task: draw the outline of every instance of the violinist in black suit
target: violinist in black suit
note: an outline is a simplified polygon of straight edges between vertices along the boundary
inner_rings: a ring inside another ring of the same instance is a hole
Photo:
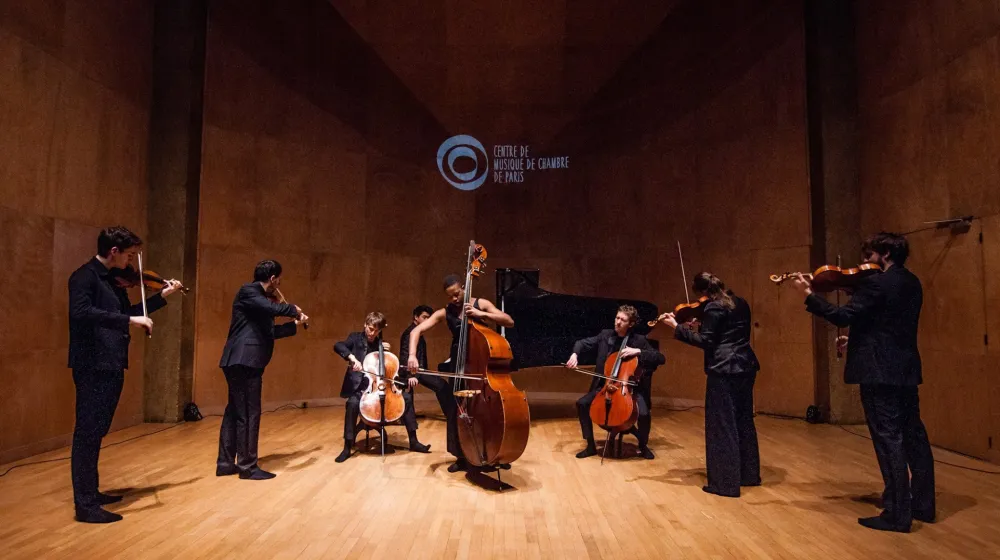
[[[376,311],[368,314],[365,319],[364,330],[350,333],[346,339],[335,344],[334,351],[348,363],[341,389],[341,397],[346,399],[344,429],[344,448],[334,461],[338,463],[346,461],[350,456],[356,433],[360,412],[360,401],[364,392],[368,387],[368,377],[364,374],[363,361],[369,353],[378,352],[382,332],[386,325],[385,314]],[[407,384],[403,389],[404,409],[402,420],[408,432],[410,450],[422,453],[429,453],[429,446],[419,442],[416,432],[417,426],[411,389],[418,383],[416,377],[410,377],[401,366],[396,379]],[[389,351],[391,346],[383,341],[384,350]]]
[[[596,363],[595,374],[605,374],[604,366],[608,356],[618,351],[625,336],[629,337],[625,347],[620,354],[623,360],[638,356],[638,369],[636,376],[637,385],[634,390],[638,412],[638,434],[639,454],[646,459],[654,459],[656,455],[647,447],[651,425],[650,397],[652,372],[660,365],[665,364],[665,358],[662,353],[652,347],[644,336],[630,332],[639,317],[637,311],[632,305],[624,305],[619,308],[615,318],[614,329],[605,329],[595,336],[578,340],[574,345],[573,351],[566,364],[570,369],[578,366],[580,354],[596,352]],[[588,445],[575,456],[582,459],[597,454],[590,411],[591,404],[605,383],[603,378],[595,377],[587,393],[577,401],[578,412],[583,438]]]
[[[812,292],[810,281],[798,274],[794,285],[806,293],[806,310],[841,328],[849,327],[844,381],[849,384],[860,384],[863,408],[884,481],[883,504],[884,510],[879,516],[859,519],[860,524],[871,529],[909,533],[913,518],[928,523],[934,521],[936,513],[933,457],[926,430],[920,418],[918,388],[922,381],[921,361],[917,342],[919,316],[922,305],[922,287],[918,278],[904,266],[909,253],[908,241],[900,235],[882,232],[868,237],[861,246],[865,262],[879,265],[883,271],[865,279],[857,286],[847,304],[839,308]]]
[[[761,484],[758,442],[753,416],[753,385],[760,366],[750,345],[751,325],[751,310],[746,301],[727,289],[722,280],[707,271],[695,276],[692,286],[695,292],[708,297],[698,331],[690,324],[678,324],[672,312],[667,314],[660,321],[674,329],[674,338],[704,351],[704,369],[707,375],[705,405],[705,429],[708,484],[702,488],[706,492],[728,497],[740,497],[740,486],[757,486]]]
[[[72,370],[76,393],[76,416],[71,455],[72,482],[77,521],[92,523],[109,523],[123,519],[120,515],[104,510],[101,506],[120,501],[122,497],[99,493],[98,461],[102,438],[108,433],[123,388],[124,370],[128,368],[129,327],[141,327],[151,334],[153,322],[143,315],[142,303],[131,305],[126,289],[115,283],[114,273],[127,267],[141,246],[142,240],[128,229],[119,226],[104,229],[98,234],[96,256],[75,271],[69,278],[69,348],[68,365]],[[162,292],[147,299],[147,311],[151,313],[166,305],[165,297],[184,287],[178,282],[170,279]]]
[[[272,301],[280,283],[282,267],[276,260],[264,260],[256,265],[253,282],[242,285],[233,301],[230,328],[220,361],[228,386],[228,400],[220,430],[216,476],[239,474],[240,479],[263,480],[274,478],[274,474],[263,470],[258,465],[258,441],[261,410],[262,375],[272,356],[275,339],[296,335],[297,325],[309,319],[297,305]],[[275,326],[274,317],[288,317],[296,320]]]

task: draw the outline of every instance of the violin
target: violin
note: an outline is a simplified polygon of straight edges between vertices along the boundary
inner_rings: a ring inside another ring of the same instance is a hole
[[[623,338],[619,350],[610,354],[604,364],[607,380],[593,401],[590,408],[590,417],[593,422],[609,432],[608,441],[612,438],[614,434],[628,430],[634,425],[638,417],[638,409],[632,387],[636,384],[632,379],[635,375],[638,363],[637,355],[625,360],[621,359],[621,353],[626,347],[629,335]]]
[[[506,468],[522,455],[528,441],[530,417],[526,394],[515,387],[510,377],[512,352],[508,341],[495,331],[466,317],[464,310],[471,300],[471,282],[474,277],[479,277],[485,267],[487,254],[483,246],[470,241],[467,262],[464,299],[454,383],[454,392],[458,406],[457,423],[459,442],[467,461],[476,467]]]
[[[870,263],[864,263],[854,268],[843,269],[835,265],[827,265],[817,268],[812,274],[806,273],[802,275],[810,280],[812,290],[819,293],[832,292],[838,290],[849,292],[853,290],[859,282],[868,277],[881,272],[882,268],[878,264]],[[787,272],[782,274],[773,274],[768,278],[777,285],[795,277],[799,273],[791,273]]]
[[[674,307],[673,314],[675,319],[680,325],[695,320],[700,321],[703,314],[705,305],[709,302],[708,296],[703,296],[693,303],[682,303]],[[647,326],[654,327],[669,314],[665,313],[655,319],[647,322]]]
[[[109,274],[117,285],[123,288],[133,288],[139,286],[140,275],[138,270],[129,263],[125,268],[114,268],[110,269]],[[146,269],[142,271],[142,282],[145,287],[150,289],[160,291],[168,285],[168,281],[152,270]],[[188,287],[181,287],[179,289],[183,295],[189,292]]]
[[[397,379],[399,368],[399,361],[397,356],[384,350],[381,332],[378,341],[378,351],[368,353],[365,357],[363,363],[363,369],[368,379],[368,385],[361,397],[359,403],[361,416],[364,422],[375,428],[395,421],[402,417],[405,409],[405,404],[401,386],[406,384]]]

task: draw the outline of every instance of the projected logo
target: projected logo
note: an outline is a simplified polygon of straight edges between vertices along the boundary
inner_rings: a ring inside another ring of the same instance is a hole
[[[488,155],[483,145],[474,137],[467,135],[456,135],[443,142],[437,151],[437,162],[438,168],[443,177],[453,186],[461,190],[469,191],[474,190],[483,185],[489,175],[489,162]]]

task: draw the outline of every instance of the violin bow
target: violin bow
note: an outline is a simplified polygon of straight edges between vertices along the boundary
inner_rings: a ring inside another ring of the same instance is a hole
[[[842,357],[842,353],[840,349],[839,340],[842,330],[839,326],[836,331],[835,346],[836,352],[836,356],[839,363]],[[836,303],[837,307],[840,307],[840,290],[836,290]],[[839,253],[837,256],[837,267],[840,268],[842,267],[841,256]]]
[[[686,277],[686,273],[682,254],[681,245],[678,239],[677,244],[679,258],[682,274],[683,284],[687,303],[690,304],[690,299]]]
[[[141,251],[137,253],[137,259],[139,271],[139,284],[140,288],[143,313],[143,317],[148,319],[148,310],[146,300],[146,296],[143,278],[143,264],[142,253]],[[151,332],[147,330],[147,338],[151,338]]]
[[[279,298],[281,303],[287,304],[288,302],[279,289],[275,285],[274,290],[276,294],[277,294]],[[302,323],[303,329],[308,330],[309,326],[307,322]]]

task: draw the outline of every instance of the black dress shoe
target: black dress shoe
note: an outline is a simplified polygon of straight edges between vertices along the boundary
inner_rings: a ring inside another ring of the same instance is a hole
[[[920,521],[924,523],[934,523],[936,518],[935,512],[921,512],[914,510],[912,513],[912,518],[916,520]]]
[[[351,455],[351,448],[346,448],[335,458],[335,462],[341,463],[347,460]]]
[[[239,472],[239,479],[250,480],[263,480],[272,479],[276,477],[276,475],[265,470],[258,468],[248,472]]]
[[[641,447],[639,450],[639,455],[645,459],[650,460],[654,459],[655,457],[654,453],[647,447]]]
[[[76,508],[76,513],[75,517],[76,521],[87,523],[102,524],[117,522],[123,519],[121,515],[107,511],[97,506],[85,508]]]
[[[577,458],[581,459],[597,455],[597,450],[595,446],[588,445],[585,449],[577,453],[576,456]]]
[[[239,469],[234,465],[228,465],[224,466],[217,466],[216,472],[216,476],[220,477],[223,476],[227,476],[239,474]]]
[[[738,491],[735,493],[726,493],[707,485],[703,486],[702,490],[707,493],[713,494],[724,497],[737,498],[741,496]]]
[[[122,501],[123,496],[111,495],[99,492],[98,493],[97,500],[100,505],[107,505],[115,503]]]
[[[759,478],[754,481],[748,482],[741,482],[740,485],[742,487],[752,487],[761,486],[762,482]]]
[[[448,472],[453,473],[461,471],[467,471],[469,467],[468,462],[464,459],[457,459],[453,464],[448,467]]]
[[[412,441],[409,445],[409,450],[412,451],[422,453],[430,453],[430,445],[423,444],[418,441]]]
[[[882,531],[906,533],[910,533],[910,526],[908,525],[902,526],[893,524],[881,516],[874,516],[876,517],[858,518],[858,523],[867,528]]]

